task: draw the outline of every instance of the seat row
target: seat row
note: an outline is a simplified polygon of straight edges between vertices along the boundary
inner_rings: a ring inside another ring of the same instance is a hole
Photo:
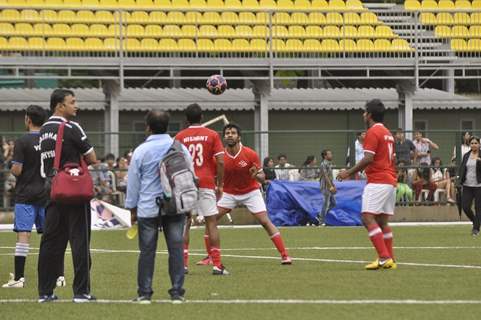
[[[420,1],[416,0],[406,0],[404,3],[404,8],[409,11],[436,10],[462,10],[481,9],[481,0],[474,0],[471,2],[467,0],[458,0],[454,1],[448,0],[441,0],[437,2],[433,0],[424,0]]]
[[[436,14],[428,12],[430,13],[421,13],[420,15],[421,23],[427,25],[453,25],[458,24],[462,25],[481,24],[481,12],[470,13],[472,14],[460,12],[452,14],[443,12]]]
[[[158,41],[154,39],[128,39],[122,42],[124,50],[134,52],[267,52],[272,45],[267,41],[262,39],[236,39],[232,41],[225,39],[200,39],[196,40],[190,39],[162,39]],[[413,50],[404,39],[395,39],[391,41],[384,39],[378,39],[374,41],[363,39],[355,41],[351,39],[344,39],[339,41],[332,39],[326,39],[321,41],[314,39],[309,39],[302,41],[298,39],[291,39],[284,41],[276,38],[272,43],[273,50],[277,52],[408,52]],[[82,39],[74,37],[65,39],[59,38],[51,38],[45,39],[38,37],[25,38],[21,37],[4,38],[0,36],[0,51],[39,51],[43,50],[50,51],[76,51],[95,52],[120,50],[120,39],[110,38],[105,39],[93,38]]]
[[[238,13],[230,11],[220,12],[192,12],[171,11],[167,12],[155,11],[149,13],[145,11],[125,12],[119,13],[102,10],[98,11],[81,10],[76,12],[71,10],[62,10],[58,11],[50,10],[23,10],[5,9],[0,11],[0,21],[7,22],[53,22],[76,23],[113,23],[121,21],[128,23],[151,24],[160,24],[171,23],[186,24],[218,24],[222,22],[249,24],[266,24],[270,22],[269,14],[265,12],[240,12]],[[336,25],[349,24],[357,25],[364,24],[379,24],[377,16],[371,12],[364,12],[359,14],[354,12],[345,13],[331,12],[326,13],[316,12],[307,13],[297,12],[290,13],[286,12],[277,12],[272,15],[272,23],[277,24],[332,24]]]
[[[9,36],[29,36],[86,37],[92,36],[97,37],[113,37],[122,35],[128,37],[164,37],[187,38],[197,37],[220,38],[269,38],[272,32],[272,37],[293,38],[393,38],[397,37],[389,26],[380,25],[376,27],[368,26],[344,26],[340,28],[336,26],[326,26],[322,28],[318,26],[288,26],[273,26],[271,31],[267,26],[256,26],[252,27],[244,25],[235,26],[229,25],[222,25],[217,27],[212,25],[203,25],[198,28],[192,25],[185,25],[181,27],[177,25],[149,25],[145,27],[138,25],[129,25],[120,29],[120,25],[116,24],[109,25],[97,24],[88,25],[84,24],[75,24],[71,26],[64,24],[36,24],[18,23],[14,25],[7,23],[0,23],[0,35]]]
[[[461,26],[456,26],[451,27],[445,26],[435,26],[435,36],[442,38],[481,38],[481,25],[471,26],[468,28],[465,26]]]
[[[86,7],[93,8],[111,8],[136,9],[182,8],[211,9],[222,9],[226,8],[237,9],[256,9],[305,10],[318,10],[320,9],[338,11],[349,10],[365,10],[360,0],[328,0],[259,0],[171,0],[71,0],[0,0],[0,6],[25,7],[40,7],[38,8],[50,7],[63,8],[61,7],[76,8]]]
[[[481,52],[481,38],[476,38],[478,39],[470,39],[466,41],[465,39],[452,39],[451,42],[451,48],[453,51],[460,52]]]

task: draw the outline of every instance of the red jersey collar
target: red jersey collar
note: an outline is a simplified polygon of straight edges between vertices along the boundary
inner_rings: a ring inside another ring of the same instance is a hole
[[[230,158],[234,159],[238,157],[237,156],[241,153],[243,146],[241,142],[240,144],[240,148],[236,155],[234,156],[231,155],[227,150],[226,148],[225,150],[225,154],[227,154]]]

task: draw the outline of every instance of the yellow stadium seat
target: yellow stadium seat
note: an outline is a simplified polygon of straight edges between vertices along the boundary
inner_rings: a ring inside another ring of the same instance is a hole
[[[177,11],[171,11],[167,13],[166,21],[169,23],[174,24],[180,24],[185,23],[185,18],[183,12]]]
[[[481,12],[473,12],[475,13],[471,13],[470,17],[470,21],[472,25],[481,25]]]
[[[8,49],[18,51],[22,51],[28,49],[28,43],[26,39],[22,37],[10,37],[8,41]]]
[[[34,35],[35,33],[32,25],[27,23],[17,23],[15,26],[15,34],[18,35],[26,36],[30,35]]]
[[[203,25],[199,27],[199,32],[198,36],[200,37],[207,38],[213,37],[217,37],[217,29],[215,26],[211,25]]]
[[[33,29],[34,27],[34,34],[37,35],[42,35],[44,36],[53,34],[52,27],[50,24],[42,23],[36,23],[38,24],[34,24]]]
[[[230,38],[235,37],[236,33],[235,34],[235,29],[230,25],[220,25],[218,28],[218,35],[221,37],[226,38]],[[257,26],[253,28],[255,29]],[[255,33],[254,34],[255,36]]]
[[[481,51],[481,39],[469,39],[467,43],[467,47],[468,51],[474,51],[478,52]]]
[[[360,39],[358,40],[357,41],[357,51],[360,52],[371,52],[375,51],[374,44],[371,40],[367,39]]]
[[[45,1],[45,6],[48,7],[62,7],[64,3],[63,4],[63,0],[49,0]]]
[[[30,37],[28,40],[28,49],[32,51],[37,51],[46,49],[45,48],[45,40],[41,37]]]
[[[285,51],[292,52],[299,52],[303,50],[303,43],[301,40],[297,39],[289,39],[286,41],[285,50]]]
[[[175,1],[171,1],[171,6],[174,8],[184,8],[186,9],[190,7],[189,4],[190,3],[186,0],[173,0]]]
[[[8,35],[15,34],[16,32],[16,27],[10,23],[0,23],[0,35]]]
[[[361,1],[359,0],[347,0],[345,5],[347,10],[365,10]]]
[[[338,25],[342,25],[343,23],[343,17],[340,13],[336,12],[328,12],[326,15],[326,24]]]
[[[129,37],[142,37],[144,34],[144,27],[140,25],[135,24],[131,24],[127,26],[126,36]]]
[[[44,0],[28,0],[30,1],[25,1],[27,2],[29,7],[32,6],[32,7],[36,7],[41,8],[45,6],[45,4]]]
[[[112,8],[116,8],[118,5],[118,4],[117,0],[99,0],[99,6]]]
[[[250,41],[249,48],[250,46],[250,51],[259,52],[265,52],[267,49],[267,43],[265,39],[253,39]]]
[[[378,24],[378,19],[376,15],[372,12],[363,12],[360,14],[361,22],[359,23],[364,24],[372,25],[377,24]]]
[[[80,38],[75,37],[73,38],[67,38],[65,42],[66,44],[66,50],[69,51],[82,51],[84,48],[84,41]]]
[[[394,51],[411,51],[413,50],[410,46],[408,42],[404,39],[399,39],[399,38],[397,39],[393,39],[391,42],[391,50]]]
[[[160,51],[169,52],[174,51],[174,52],[179,50],[179,48],[177,45],[177,41],[176,41],[173,39],[161,39],[159,42],[159,49]]]
[[[159,37],[163,35],[162,27],[158,25],[148,25],[145,27],[144,34],[145,36],[152,37]]]
[[[304,38],[306,35],[304,27],[300,26],[289,26],[288,29],[288,36],[291,38]]]
[[[199,33],[197,27],[194,25],[183,25],[181,28],[182,36],[186,38],[192,38],[196,37]]]
[[[467,27],[466,26],[462,26],[458,25],[457,26],[453,26],[451,29],[451,37],[458,38],[469,38],[469,31]]]
[[[120,35],[126,36],[126,29],[125,25],[122,25],[121,29],[120,26],[117,24],[111,24],[113,25],[109,25],[108,30],[109,35],[120,37]]]
[[[324,33],[322,28],[318,26],[312,26],[310,25],[306,27],[306,36],[313,38],[319,38],[323,37]]]
[[[8,5],[17,7],[26,6],[27,6],[27,4],[26,0],[8,0],[8,1]],[[6,5],[7,3],[6,3],[7,1],[5,1],[5,3],[0,2],[1,5]]]
[[[48,38],[46,44],[46,48],[47,50],[56,51],[65,51],[66,49],[66,44],[64,40],[64,39],[56,37],[50,37],[52,38]]]
[[[455,8],[455,9],[470,10],[472,8],[471,3],[470,1],[466,0],[457,0],[454,2]]]
[[[153,1],[154,5],[154,8],[171,8],[172,6],[172,4],[170,0],[155,0]],[[160,41],[159,44],[160,46]]]
[[[152,0],[137,0],[136,3],[136,8],[143,9],[149,9],[154,8],[154,4]],[[158,44],[156,41],[156,46],[158,46]]]
[[[21,21],[36,21],[40,20],[39,13],[37,10],[22,10],[21,13]]]
[[[443,10],[454,10],[455,8],[455,7],[454,3],[450,0],[440,0],[438,3],[438,9]]]
[[[207,0],[207,7],[213,9],[222,9],[224,8],[224,4],[223,0]]]
[[[130,15],[128,20],[126,21],[129,23],[145,23],[149,21],[149,13],[145,11],[133,11]]]
[[[330,0],[328,9],[331,10],[339,11],[343,11],[346,9],[345,2],[342,0]]]
[[[65,24],[54,24],[52,27],[52,31],[54,35],[59,36],[67,36],[71,34],[71,30],[69,25]]]
[[[71,10],[61,10],[58,12],[57,19],[58,21],[65,22],[75,22],[77,17],[75,12]]]
[[[123,43],[124,47],[124,50],[126,50],[130,52],[137,52],[142,51],[141,44],[140,46],[140,41],[137,39],[124,39]]]
[[[257,21],[257,19],[253,12],[240,12],[239,15],[239,22],[242,23],[251,24],[255,24]]]
[[[309,23],[309,19],[306,13],[298,12],[293,12],[295,13],[291,13],[290,22],[291,24],[304,25]]]
[[[239,21],[239,16],[234,12],[226,11],[221,13],[221,20],[223,23],[232,24],[236,25]]]
[[[218,12],[206,12],[201,16],[200,21],[200,23],[205,24],[218,24],[221,20],[220,16]]]
[[[310,10],[311,8],[311,3],[307,0],[294,0],[294,7],[299,10]]]
[[[234,51],[239,52],[245,52],[250,50],[250,46],[249,42],[245,39],[234,39],[232,42],[232,47]]]
[[[210,52],[215,51],[214,44],[211,39],[198,39],[197,41],[197,45],[198,51],[205,52]]]
[[[88,36],[90,33],[90,29],[88,25],[84,24],[73,24],[71,27],[71,35],[75,37],[77,37]]]
[[[277,8],[280,10],[291,10],[298,9],[299,11],[299,8],[296,8],[291,0],[277,0]]]
[[[82,5],[82,1],[80,0],[63,0],[63,6],[68,7],[76,8],[80,8]]]
[[[473,0],[471,3],[472,9],[481,9],[481,0]]]
[[[99,50],[111,51],[115,51],[119,50],[120,46],[120,40],[116,38],[107,38],[103,40],[103,45],[100,46]],[[89,46],[89,40],[94,41],[98,43],[99,42],[96,41],[101,39],[93,38],[87,38],[85,41],[85,45],[88,46]]]
[[[94,22],[96,21],[94,12],[87,10],[81,10],[77,12],[77,21],[80,22]]]
[[[309,14],[309,24],[314,25],[325,25],[326,23],[326,18],[324,14],[319,12],[312,12],[310,13]]]
[[[325,38],[336,38],[336,39],[341,37],[341,33],[338,26],[325,26],[323,29],[323,33]]]
[[[390,38],[394,36],[394,34],[392,30],[389,26],[385,25],[377,25],[375,29],[375,37],[378,38]]]
[[[361,21],[360,16],[356,13],[350,12],[348,13],[344,13],[344,23],[348,25],[359,25]]]
[[[200,12],[192,11],[188,11],[190,12],[186,12],[184,16],[185,18],[185,23],[194,24],[199,24],[200,21],[201,23],[202,15]]]
[[[0,50],[3,50],[8,49],[8,40],[6,38],[2,37],[0,37]]]
[[[477,25],[472,25],[474,26],[470,26],[469,30],[469,34],[471,38],[480,38],[481,36],[481,26]]]
[[[264,26],[254,26],[252,30],[252,33],[254,37],[266,38],[268,37],[270,32],[269,31],[268,27]]]
[[[356,52],[357,50],[357,46],[355,41],[351,39],[341,39],[339,42],[339,47],[340,51],[345,52]]]
[[[273,39],[272,42],[272,50],[280,52],[285,51],[285,44],[283,40],[279,39]]]
[[[90,28],[90,35],[92,36],[99,37],[110,36],[114,36],[114,34],[110,35],[108,29],[105,25],[101,24],[91,24],[89,30]]]
[[[303,44],[303,51],[310,52],[317,52],[321,51],[321,43],[316,39],[306,39]]]
[[[44,21],[48,23],[52,23],[56,21],[57,21],[57,12],[53,10],[41,10],[40,13],[40,17],[41,21]]]
[[[197,47],[195,41],[191,39],[187,39],[183,38],[181,39],[179,39],[177,43],[178,49],[181,52],[193,52],[197,51]]]
[[[167,16],[165,12],[157,11],[151,11],[149,15],[149,22],[154,23],[160,23],[162,24],[167,22]]]
[[[158,50],[158,41],[155,39],[154,39],[145,38],[140,41],[140,50],[144,52],[153,52]]]
[[[410,11],[415,11],[420,10],[421,6],[420,2],[417,0],[407,0],[404,2],[404,6],[405,10]]]
[[[251,36],[252,32],[252,30],[250,26],[243,25],[239,25],[235,27],[236,37],[242,38],[249,37]]]
[[[278,12],[274,13],[272,21],[273,21],[273,24],[289,24],[290,22],[290,17],[289,13],[285,12]]]
[[[314,10],[327,10],[329,5],[327,1],[325,0],[312,0],[311,3],[311,9]]]
[[[16,22],[20,20],[21,18],[20,12],[18,10],[12,9],[5,9],[1,11],[1,15],[0,17],[2,21],[7,21]]]
[[[451,48],[453,51],[460,52],[467,51],[468,45],[467,47],[467,42],[463,39],[451,39]]]
[[[189,6],[192,8],[199,9],[203,9],[207,7],[207,4],[205,0],[190,0],[189,2]]]
[[[287,37],[289,36],[287,28],[284,26],[273,26],[272,29],[272,37],[281,38]]]
[[[242,7],[245,9],[257,9],[259,8],[259,4],[257,0],[242,0]]]
[[[177,38],[182,36],[182,32],[179,26],[177,25],[165,25],[162,32],[163,34],[163,36],[169,37],[173,37]]]
[[[377,52],[386,52],[391,50],[391,43],[389,40],[383,39],[377,39],[375,40],[374,41],[374,50]]]
[[[214,44],[214,50],[217,52],[231,52],[232,50],[232,45],[229,39],[215,39]]]
[[[434,32],[435,30],[435,35],[436,37],[445,38],[449,38],[451,35],[451,28],[447,26],[439,25],[441,26],[436,26]]]
[[[95,8],[99,6],[99,0],[82,0],[82,3],[84,7],[86,7]]]
[[[349,25],[341,27],[340,34],[345,38],[354,38],[358,37],[358,32],[356,27],[351,25]]]
[[[455,13],[454,14],[454,24],[467,25],[471,24],[470,23],[470,16],[468,13],[462,12],[457,12]]]
[[[339,44],[337,40],[329,39],[324,39],[321,44],[321,51],[326,52],[339,52],[340,50]]]
[[[113,23],[114,21],[114,17],[112,13],[112,12],[101,10],[95,12],[95,19],[100,23]]]
[[[263,9],[276,9],[277,7],[276,2],[273,0],[260,0],[259,3],[259,7]]]
[[[436,10],[438,9],[438,5],[436,1],[432,0],[423,0],[421,3],[421,10]]]
[[[370,26],[363,25],[358,27],[358,35],[359,37],[368,38],[374,38],[375,36],[375,31],[373,27],[371,26]]]
[[[429,25],[435,25],[437,22],[435,14],[430,12],[424,12],[420,14],[420,19],[422,24]]]
[[[436,21],[437,24],[450,25],[454,24],[454,20],[452,15],[449,13],[443,12],[437,14]]]
[[[224,4],[226,9],[230,8],[231,9],[238,9],[242,8],[242,4],[240,0],[225,0]]]
[[[116,12],[114,13],[114,17],[115,21],[125,23],[129,21],[130,19],[130,12],[124,11],[119,11],[121,12]]]

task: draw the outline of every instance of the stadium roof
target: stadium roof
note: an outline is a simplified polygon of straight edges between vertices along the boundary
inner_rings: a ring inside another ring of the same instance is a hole
[[[182,110],[189,104],[197,102],[206,110],[226,110],[253,110],[256,104],[253,92],[249,89],[231,89],[219,96],[210,95],[205,89],[143,89],[131,88],[122,90],[119,100],[120,111],[136,111],[160,108],[173,111]],[[269,101],[269,110],[350,110],[363,108],[366,101],[375,98],[381,99],[388,109],[398,109],[398,95],[396,89],[362,88],[364,89],[336,88],[334,89],[273,89]],[[467,109],[481,108],[481,100],[475,98],[458,95],[435,89],[418,89],[413,98],[414,109],[418,110]],[[19,111],[31,104],[38,104],[48,109],[51,89],[0,89],[0,111]],[[105,97],[101,89],[73,89],[76,94],[81,109],[88,110],[103,110],[105,106]]]

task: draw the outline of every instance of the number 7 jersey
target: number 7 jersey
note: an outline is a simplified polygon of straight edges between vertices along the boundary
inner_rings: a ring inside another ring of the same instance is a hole
[[[215,189],[216,165],[215,156],[222,154],[224,154],[224,147],[218,133],[210,129],[200,126],[191,126],[177,133],[175,139],[184,144],[189,151],[192,157],[196,176],[199,178],[199,188]]]
[[[365,152],[372,153],[374,156],[374,160],[368,166],[365,171],[367,176],[368,183],[389,184],[395,186],[397,185],[397,175],[395,167],[394,138],[387,128],[381,123],[375,123],[372,127],[367,130],[363,147]]]

